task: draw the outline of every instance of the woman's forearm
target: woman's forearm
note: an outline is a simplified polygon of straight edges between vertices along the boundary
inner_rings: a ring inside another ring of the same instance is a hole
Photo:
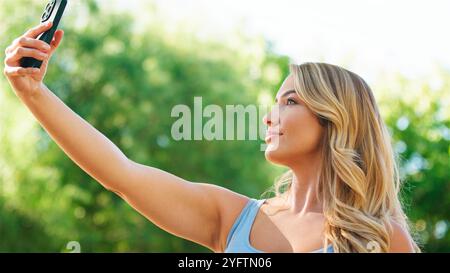
[[[123,178],[130,162],[129,160],[116,145],[62,102],[56,95],[43,84],[41,84],[39,92],[33,96],[18,96],[29,109],[51,137],[66,154],[81,168],[109,190],[118,192],[122,184],[126,182]]]

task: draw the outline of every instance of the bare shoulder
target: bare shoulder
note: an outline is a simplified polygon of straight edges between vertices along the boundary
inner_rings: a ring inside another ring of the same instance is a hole
[[[413,240],[410,235],[408,231],[402,226],[396,222],[394,221],[390,221],[391,226],[390,233],[390,247],[389,252],[396,253],[400,253],[415,252],[413,245]]]
[[[239,209],[246,205],[250,198],[246,196],[233,191],[227,188],[213,184],[203,184],[210,189],[208,189],[208,193],[214,196],[215,201],[216,200],[221,212],[225,213],[230,211],[234,209]]]

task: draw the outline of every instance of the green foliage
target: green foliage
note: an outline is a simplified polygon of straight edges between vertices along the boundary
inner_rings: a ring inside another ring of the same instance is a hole
[[[64,40],[51,62],[45,83],[71,108],[109,138],[132,160],[166,170],[191,181],[214,183],[249,196],[258,197],[283,170],[267,163],[260,149],[261,141],[174,141],[170,135],[172,123],[176,120],[169,115],[174,105],[183,104],[193,107],[194,96],[201,96],[204,104],[216,104],[223,107],[228,104],[259,104],[262,95],[273,95],[288,72],[288,58],[273,53],[264,40],[236,35],[238,46],[228,44],[224,41],[205,41],[180,30],[172,32],[164,28],[164,22],[156,19],[137,29],[133,16],[108,10],[94,1],[87,1],[75,6],[72,12],[83,16],[66,14],[63,20]],[[0,80],[0,199],[0,252],[63,252],[68,241],[80,241],[82,252],[209,252],[205,248],[167,233],[149,222],[114,194],[107,191],[72,162],[49,137],[20,103],[2,76]],[[427,167],[405,174],[411,189],[404,194],[411,205],[408,213],[419,228],[424,221],[426,226],[421,232],[427,251],[449,251],[450,239],[448,231],[440,239],[433,235],[436,223],[449,223],[449,148],[449,113],[442,110],[448,103],[448,85],[450,77],[447,73],[445,85],[438,91],[430,91],[428,87],[419,88],[417,96],[425,96],[431,102],[419,113],[415,111],[422,98],[410,102],[392,97],[381,102],[386,108],[386,119],[393,131],[394,139],[405,143],[407,148],[402,154],[406,170],[410,161],[419,155],[428,161]],[[0,0],[0,15],[5,19],[0,26],[1,39],[0,47],[4,48],[16,37],[36,23],[42,9],[42,1],[12,1]],[[410,126],[400,131],[396,125],[400,117],[408,118]],[[151,8],[147,11],[149,17],[158,17]]]
[[[450,215],[450,196],[450,95],[448,91],[450,87],[450,71],[437,70],[431,78],[410,80],[400,76],[390,79],[383,80],[384,85],[379,88],[384,95],[380,100],[381,110],[393,136],[395,148],[399,156],[401,167],[401,173],[405,183],[403,195],[408,214],[422,240],[424,252],[448,252],[450,244],[450,232],[448,232]]]

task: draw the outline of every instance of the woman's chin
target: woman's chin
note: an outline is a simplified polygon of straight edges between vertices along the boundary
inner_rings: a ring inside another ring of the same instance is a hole
[[[265,151],[265,156],[266,160],[272,163],[277,164],[281,164],[282,160],[282,156],[281,158],[280,153],[277,149],[270,145],[268,145]]]
[[[284,149],[282,149],[280,140],[278,136],[272,136],[266,138],[266,143],[265,156],[268,161],[275,164],[282,164],[284,156],[283,154],[287,151],[283,152]]]

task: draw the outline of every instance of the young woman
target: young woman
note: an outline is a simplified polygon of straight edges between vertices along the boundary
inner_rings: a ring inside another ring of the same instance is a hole
[[[15,93],[64,152],[79,166],[107,189],[117,194],[157,226],[172,234],[197,243],[217,252],[409,252],[420,251],[410,235],[407,219],[398,198],[400,184],[397,168],[388,133],[380,115],[370,88],[358,75],[337,66],[323,63],[307,63],[300,65],[291,65],[291,72],[276,94],[276,107],[263,119],[268,126],[266,160],[288,167],[290,171],[275,185],[276,197],[257,200],[212,184],[190,182],[161,170],[134,162],[128,158],[107,138],[69,108],[44,85],[43,81],[50,58],[60,44],[64,32],[58,29],[50,46],[36,39],[37,35],[47,30],[52,25],[39,25],[18,38],[7,48],[4,72]],[[19,60],[24,57],[32,57],[44,61],[41,69],[20,67]],[[285,185],[285,191],[279,191]]]

